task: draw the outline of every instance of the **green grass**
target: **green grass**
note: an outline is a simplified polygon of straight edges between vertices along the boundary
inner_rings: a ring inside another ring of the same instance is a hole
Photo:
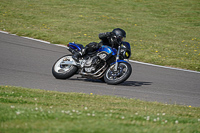
[[[7,31],[22,36],[27,36],[48,41],[52,43],[65,44],[72,41],[86,45],[90,42],[94,41],[99,42],[98,35],[101,32],[112,31],[113,28],[120,27],[127,31],[127,41],[132,45],[132,59],[155,64],[188,69],[193,70],[200,71],[200,9],[199,11],[200,4],[199,0],[152,0],[115,0],[111,1],[105,0],[97,1],[99,0],[14,0],[0,0],[0,30]]]
[[[101,96],[92,94],[72,93],[67,93],[48,91],[36,89],[31,89],[7,86],[0,86],[0,133],[6,133],[10,132],[15,133],[34,133],[38,132],[45,133],[66,133],[75,132],[88,133],[92,132],[99,133],[118,133],[122,132],[126,133],[141,132],[156,133],[154,132],[164,133],[181,132],[186,133],[193,132],[195,133],[200,132],[200,108],[198,107],[171,105],[163,104],[155,102],[146,102],[138,100],[107,96]]]

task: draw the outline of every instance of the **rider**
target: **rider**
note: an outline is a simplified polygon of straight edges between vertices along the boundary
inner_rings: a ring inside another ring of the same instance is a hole
[[[94,51],[101,47],[103,45],[107,45],[115,48],[118,49],[118,44],[119,44],[123,41],[124,41],[126,37],[126,33],[123,29],[117,28],[115,30],[114,28],[112,32],[110,32],[100,33],[99,35],[99,39],[101,39],[100,43],[98,43],[94,42],[90,43],[83,48],[81,52],[77,52],[71,57],[75,60],[78,61],[78,59],[84,55],[85,55],[85,53]]]

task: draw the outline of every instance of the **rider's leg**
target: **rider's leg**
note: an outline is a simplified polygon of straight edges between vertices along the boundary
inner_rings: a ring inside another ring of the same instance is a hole
[[[72,57],[74,60],[78,61],[80,57],[84,56],[86,53],[87,52],[91,52],[99,48],[100,46],[98,43],[94,42],[88,44],[80,51],[75,53]]]
[[[83,48],[82,49],[82,50],[78,52],[77,52],[74,54],[73,54],[72,58],[76,61],[78,61],[80,57],[84,56],[88,48],[87,46]]]

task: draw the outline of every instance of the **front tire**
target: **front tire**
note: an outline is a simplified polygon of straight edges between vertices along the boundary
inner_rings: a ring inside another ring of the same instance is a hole
[[[64,59],[65,60],[73,61],[72,56],[73,55],[66,55],[62,57],[56,61],[52,68],[52,72],[53,76],[57,79],[67,79],[73,76],[78,70],[77,66],[72,65],[68,65],[62,66],[61,63]]]
[[[109,67],[105,73],[104,78],[104,79],[106,83],[114,85],[119,84],[123,82],[129,78],[132,72],[132,68],[130,64],[126,62],[120,62],[118,65],[118,70],[116,71],[114,71],[114,68],[115,64]]]

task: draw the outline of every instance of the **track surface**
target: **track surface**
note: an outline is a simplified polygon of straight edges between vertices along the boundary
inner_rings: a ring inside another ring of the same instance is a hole
[[[131,63],[133,70],[132,74],[129,79],[125,82],[119,85],[108,85],[97,80],[77,79],[77,75],[67,80],[57,80],[52,76],[51,71],[52,66],[57,59],[64,55],[69,53],[65,48],[32,40],[31,40],[16,36],[2,33],[0,33],[0,85],[8,85],[42,89],[49,90],[67,92],[77,92],[90,93],[102,95],[112,95],[130,98],[134,98],[143,100],[148,101],[155,101],[170,104],[176,104],[196,106],[200,107],[200,73],[187,72],[178,70],[174,70],[144,65],[136,63]]]

